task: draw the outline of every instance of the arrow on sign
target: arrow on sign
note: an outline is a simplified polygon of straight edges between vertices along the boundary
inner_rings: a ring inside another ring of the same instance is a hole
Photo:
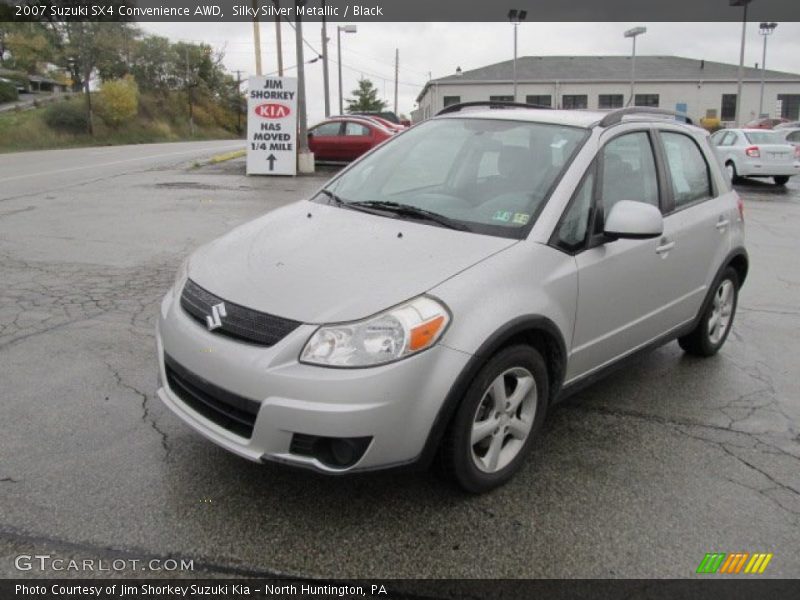
[[[268,156],[266,160],[269,162],[269,170],[272,171],[274,170],[274,164],[277,159],[274,154],[270,154],[270,156]]]

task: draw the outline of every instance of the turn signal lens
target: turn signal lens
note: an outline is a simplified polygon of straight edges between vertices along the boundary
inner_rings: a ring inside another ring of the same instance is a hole
[[[409,349],[413,351],[417,351],[425,348],[432,344],[445,322],[445,317],[441,315],[428,322],[411,329]]]

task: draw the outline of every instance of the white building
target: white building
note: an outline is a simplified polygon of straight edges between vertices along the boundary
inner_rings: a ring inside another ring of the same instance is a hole
[[[517,58],[517,101],[563,108],[609,109],[627,105],[630,97],[631,58],[619,56],[529,56]],[[735,120],[738,65],[672,56],[636,56],[635,98],[633,104],[659,107],[684,113],[695,119],[707,116],[716,116],[729,125]],[[429,81],[417,98],[418,107],[411,115],[415,122],[431,117],[445,106],[461,102],[495,100],[513,100],[513,60],[499,63]],[[764,75],[765,82],[762,114],[800,120],[800,74],[767,70]],[[758,116],[762,73],[760,69],[745,66],[743,76],[743,100],[740,121],[744,123]]]

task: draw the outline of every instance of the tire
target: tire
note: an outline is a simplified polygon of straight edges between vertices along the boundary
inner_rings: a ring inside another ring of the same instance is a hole
[[[443,475],[454,481],[465,491],[476,494],[486,492],[507,482],[519,469],[545,419],[548,402],[549,385],[546,365],[539,352],[527,345],[516,345],[501,350],[482,367],[470,385],[446,431],[439,450],[439,467]]]
[[[693,331],[678,339],[679,345],[686,353],[698,356],[707,357],[715,355],[725,342],[730,332],[734,319],[738,300],[739,278],[736,271],[731,267],[727,267],[714,283],[713,294],[707,303],[698,323]]]
[[[784,186],[788,181],[789,180],[789,176],[774,176],[773,179],[776,186]]]
[[[725,165],[726,170],[730,177],[731,183],[737,183],[740,179],[735,165],[732,161],[728,161]]]

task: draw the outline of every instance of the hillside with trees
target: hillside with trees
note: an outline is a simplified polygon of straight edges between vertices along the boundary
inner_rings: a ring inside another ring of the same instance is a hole
[[[200,139],[238,136],[244,123],[243,100],[236,79],[223,69],[223,54],[202,43],[172,42],[166,38],[144,34],[131,22],[85,22],[20,23],[0,22],[0,102],[14,101],[19,87],[37,79],[59,84],[72,92],[57,98],[45,98],[44,94],[34,95],[33,110],[13,110],[0,113],[0,151],[83,145]]]

